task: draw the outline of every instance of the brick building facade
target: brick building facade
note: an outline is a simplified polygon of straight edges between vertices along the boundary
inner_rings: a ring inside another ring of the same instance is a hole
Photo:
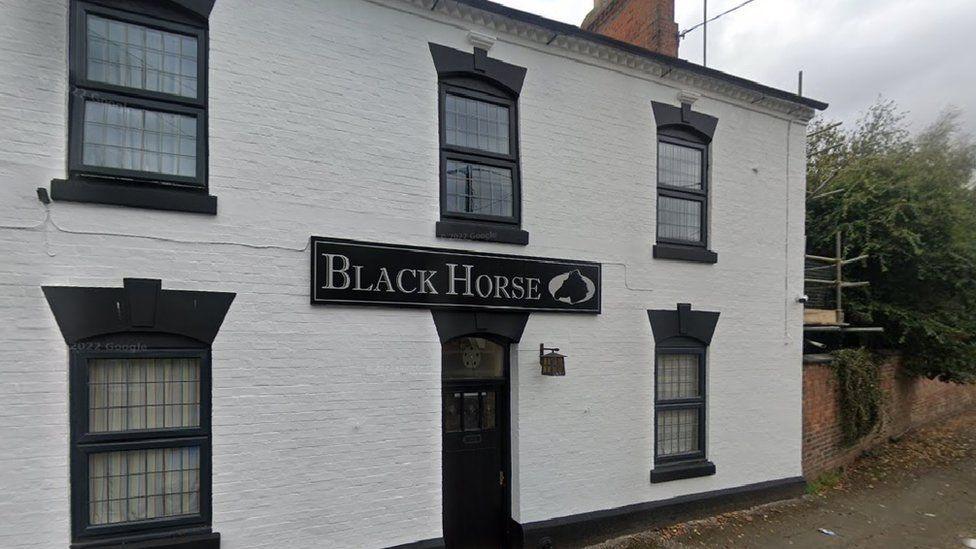
[[[497,544],[530,546],[608,533],[594,525],[613,518],[634,519],[673,504],[748,494],[766,497],[801,486],[801,358],[806,124],[821,103],[482,0],[333,0],[321,2],[3,0],[0,8],[0,355],[0,486],[0,546],[7,548],[94,547],[307,547],[464,546],[453,511],[491,516],[475,534],[499,536]],[[564,354],[565,377],[541,375],[540,344]],[[477,467],[450,452],[468,444],[488,453]],[[490,493],[491,506],[457,491],[473,483]]]

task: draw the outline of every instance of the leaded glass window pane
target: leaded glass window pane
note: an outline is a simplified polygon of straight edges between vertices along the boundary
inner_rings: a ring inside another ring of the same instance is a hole
[[[468,392],[452,392],[445,393],[443,398],[444,406],[443,416],[444,422],[444,429],[446,433],[453,433],[465,431],[493,430],[496,426],[496,396],[494,391]]]
[[[447,379],[483,379],[502,378],[504,374],[504,348],[498,344],[486,339],[474,337],[466,337],[453,340],[442,345],[443,377]]]
[[[457,160],[448,160],[446,164],[447,208],[448,212],[506,217],[513,217],[513,179],[512,170],[507,168],[483,165]]]
[[[692,453],[699,451],[699,413],[698,408],[693,409],[658,409],[656,413],[657,428],[656,433],[657,442],[656,446],[658,458]]]
[[[495,391],[491,391],[489,392],[482,392],[482,430],[489,430],[495,428],[496,418]]]
[[[198,93],[197,63],[198,45],[196,38],[139,25],[105,18],[95,15],[87,15],[87,75],[89,80],[138,89],[196,98]]]
[[[89,432],[93,433],[192,428],[200,426],[200,358],[113,358],[89,360]]]
[[[445,115],[446,144],[482,150],[494,153],[510,154],[509,133],[509,108],[504,106],[460,96],[448,93],[446,96]]]
[[[88,458],[89,478],[89,519],[91,525],[103,525],[198,514],[200,510],[200,450],[198,446],[91,453]]]
[[[685,241],[697,243],[702,240],[701,228],[702,212],[702,203],[698,201],[675,198],[661,195],[658,199],[658,209],[657,230],[658,238]]]
[[[700,149],[678,145],[661,141],[658,145],[658,184],[696,190],[702,190],[702,153]]]
[[[479,393],[475,392],[467,392],[463,394],[463,422],[465,431],[479,431],[481,427],[480,424],[480,400]]]
[[[84,165],[141,171],[190,177],[196,176],[197,152],[197,120],[195,116],[162,112],[112,103],[87,101],[85,105],[83,159]]]
[[[694,398],[701,396],[699,378],[699,356],[694,354],[661,354],[658,359],[657,382],[657,397],[659,401]]]
[[[449,433],[461,431],[462,426],[461,413],[461,393],[456,393],[452,392],[444,395],[443,399],[444,403],[444,409],[443,413],[444,421],[444,430]]]

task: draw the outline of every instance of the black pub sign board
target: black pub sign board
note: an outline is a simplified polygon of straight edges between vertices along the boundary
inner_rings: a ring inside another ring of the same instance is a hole
[[[507,255],[311,237],[311,304],[375,305],[444,308],[463,308],[580,313],[601,313],[601,264],[591,262]]]

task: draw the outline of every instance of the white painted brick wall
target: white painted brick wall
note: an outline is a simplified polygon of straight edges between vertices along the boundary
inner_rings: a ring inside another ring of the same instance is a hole
[[[211,17],[210,186],[220,203],[217,217],[68,203],[52,204],[48,218],[33,189],[65,175],[67,0],[0,0],[0,436],[0,547],[64,547],[69,541],[67,351],[40,289],[41,285],[120,286],[122,277],[161,277],[166,288],[232,291],[238,296],[214,345],[214,525],[226,548],[381,546],[440,536],[439,343],[428,311],[308,306],[307,238],[316,235],[599,261],[604,263],[603,315],[532,314],[515,368],[513,518],[525,522],[800,475],[801,307],[793,301],[802,290],[804,125],[706,93],[694,108],[720,118],[713,149],[711,236],[720,261],[711,266],[653,259],[655,139],[650,100],[674,103],[677,88],[583,57],[501,36],[490,56],[529,68],[521,102],[524,228],[532,234],[529,247],[438,240],[433,235],[438,212],[436,76],[426,44],[430,41],[466,50],[467,23],[412,9],[406,3],[341,0],[292,2],[219,0]],[[645,309],[674,307],[678,301],[722,312],[709,357],[708,448],[719,472],[710,477],[651,485],[653,342]],[[568,355],[565,379],[539,376],[537,344],[556,344]]]

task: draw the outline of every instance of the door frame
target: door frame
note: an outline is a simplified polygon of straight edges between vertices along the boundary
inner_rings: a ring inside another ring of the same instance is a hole
[[[517,343],[504,336],[482,332],[468,334],[455,336],[441,343],[442,353],[444,344],[462,338],[482,338],[493,342],[502,346],[504,351],[503,380],[498,385],[499,389],[497,397],[496,410],[498,414],[498,423],[502,470],[505,482],[502,488],[502,515],[498,526],[501,538],[511,547],[514,534],[512,525],[511,456],[511,363],[512,345]],[[444,402],[445,387],[469,385],[472,380],[443,380],[443,353],[440,365],[441,370],[440,425],[442,463],[441,468],[442,508],[441,513],[442,537],[445,533],[444,514],[443,506],[445,485],[444,450],[443,444],[445,431]]]

